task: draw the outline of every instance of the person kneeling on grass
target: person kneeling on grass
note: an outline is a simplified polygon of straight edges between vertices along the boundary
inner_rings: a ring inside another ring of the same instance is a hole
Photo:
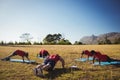
[[[81,56],[82,59],[83,55],[87,55],[87,59],[89,59],[90,55],[92,58],[93,54],[89,51],[87,50],[83,50],[85,51],[82,51]]]
[[[95,59],[99,61],[99,65],[101,62],[109,62],[109,63],[113,61],[120,61],[120,60],[110,58],[109,56],[99,53],[101,52],[97,52],[93,50],[90,52],[94,55],[93,60],[93,65],[95,60]]]
[[[47,50],[42,49],[37,55],[38,56],[44,58],[48,56],[49,56],[49,54]]]
[[[37,65],[36,68],[33,69],[36,76],[43,76],[43,71],[41,70],[52,71],[53,70],[57,62],[60,61],[62,64],[62,68],[64,68],[65,62],[63,58],[57,54],[53,55],[51,55],[47,57],[44,61],[45,62],[40,65]]]
[[[27,54],[29,53],[21,50],[17,50],[15,51],[7,57],[0,60],[7,60],[5,61],[11,60],[9,59],[13,56],[18,55],[22,57],[24,63],[24,57],[26,57],[30,62],[29,56],[28,58],[29,55]]]

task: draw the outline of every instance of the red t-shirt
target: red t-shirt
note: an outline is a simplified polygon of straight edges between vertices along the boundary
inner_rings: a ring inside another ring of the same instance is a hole
[[[58,55],[51,55],[47,58],[53,60],[56,62],[60,60],[60,56]]]
[[[94,54],[96,58],[99,58],[102,54],[99,52],[97,52]]]
[[[107,61],[108,58],[107,55],[101,55],[100,60],[103,61]]]
[[[25,52],[21,50],[16,50],[15,53],[20,56],[25,56]]]
[[[108,59],[107,55],[103,55],[99,52],[96,52],[95,57],[95,58],[100,60],[101,61],[107,61],[107,57]]]
[[[39,54],[43,55],[44,54],[48,54],[48,51],[46,50],[41,50]]]
[[[85,50],[84,53],[85,55],[92,56],[92,54],[87,50]]]

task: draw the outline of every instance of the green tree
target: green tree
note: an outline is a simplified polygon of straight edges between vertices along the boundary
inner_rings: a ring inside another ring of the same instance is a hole
[[[42,42],[34,42],[33,45],[42,45]]]
[[[57,44],[60,40],[62,37],[62,35],[58,33],[59,34],[48,34],[43,40],[44,44]]]
[[[69,40],[62,38],[64,39],[61,39],[58,43],[58,44],[63,45],[71,45],[71,42]]]
[[[0,45],[5,45],[4,41],[2,41],[1,40]]]
[[[15,44],[11,41],[6,44],[8,45],[13,45]]]
[[[55,45],[55,44],[58,45],[56,44],[65,45],[70,45],[72,43],[70,41],[62,37],[63,36],[59,33],[57,34],[49,34],[43,39],[43,43],[48,45],[52,45],[50,44]]]
[[[82,42],[78,41],[75,41],[74,45],[82,45]]]

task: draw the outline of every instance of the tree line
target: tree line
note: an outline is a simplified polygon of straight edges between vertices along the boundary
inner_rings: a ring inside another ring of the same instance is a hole
[[[20,38],[22,41],[20,42],[16,42],[18,41],[12,42],[12,41],[7,43],[3,41],[0,42],[0,45],[71,45],[72,43],[67,39],[63,38],[63,37],[60,33],[56,34],[49,34],[44,38],[42,42],[36,42],[36,41],[32,43],[32,41],[31,41],[33,38],[30,33],[25,33],[21,35]]]
[[[57,34],[50,34],[46,35],[46,36],[43,40],[42,42],[38,42],[34,41],[33,44],[31,40],[33,39],[33,38],[30,33],[25,33],[21,35],[20,38],[22,41],[18,42],[17,41],[13,42],[11,41],[7,43],[3,41],[0,42],[0,45],[72,45],[72,44],[68,39],[66,39],[62,36],[63,35],[59,33]],[[98,43],[99,45],[104,44],[112,44],[114,43],[110,43],[112,42],[107,38],[107,36],[103,39],[106,41],[98,41]],[[84,44],[80,41],[75,41],[73,44],[73,45],[86,45]],[[117,42],[115,43],[114,44],[120,44],[120,39],[115,41]]]

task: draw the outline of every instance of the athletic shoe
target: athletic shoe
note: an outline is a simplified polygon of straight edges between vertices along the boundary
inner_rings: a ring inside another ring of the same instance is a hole
[[[43,72],[41,68],[37,69],[38,68],[34,68],[33,71],[35,76],[43,77]]]
[[[41,75],[39,76],[43,75],[43,72],[41,68],[37,69],[38,71],[38,75]]]
[[[38,75],[38,73],[37,68],[34,68],[33,71],[36,76]]]

